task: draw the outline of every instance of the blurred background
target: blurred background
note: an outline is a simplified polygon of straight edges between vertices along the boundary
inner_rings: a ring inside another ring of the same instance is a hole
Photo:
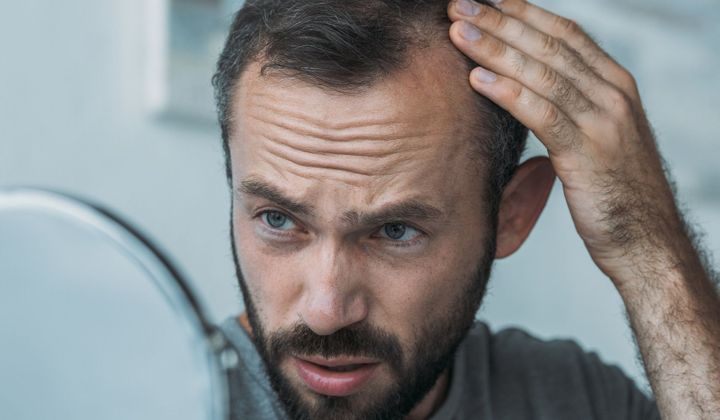
[[[241,297],[234,276],[228,237],[229,193],[225,179],[219,131],[215,123],[210,78],[233,12],[241,5],[242,0],[67,0],[60,2],[28,0],[3,3],[0,11],[0,48],[3,57],[0,73],[0,185],[27,185],[53,188],[90,198],[118,211],[160,243],[191,280],[195,289],[216,323],[242,310]],[[579,22],[636,77],[659,144],[675,178],[690,219],[705,235],[705,248],[716,254],[720,253],[720,167],[716,163],[720,130],[720,4],[715,0],[672,1],[668,0],[541,0],[538,4]],[[588,350],[597,351],[606,362],[617,364],[645,387],[621,301],[610,282],[593,265],[575,231],[558,184],[531,238],[516,255],[497,263],[488,296],[478,316],[497,328],[516,325],[544,338],[572,338]],[[542,154],[542,147],[533,139],[526,155]]]

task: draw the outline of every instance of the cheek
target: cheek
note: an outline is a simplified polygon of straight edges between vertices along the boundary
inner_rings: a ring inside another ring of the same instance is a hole
[[[448,312],[454,309],[479,261],[479,257],[470,257],[467,247],[458,246],[463,244],[455,243],[450,246],[438,247],[437,251],[421,259],[399,266],[384,265],[371,271],[371,277],[374,286],[373,293],[378,309],[375,313],[382,318],[374,320],[377,324],[401,336],[406,346],[414,341],[418,331],[434,320],[447,317]]]
[[[257,237],[253,224],[249,221],[236,219],[234,226],[234,232],[238,259],[248,291],[264,326],[266,330],[271,331],[291,324],[297,320],[291,317],[295,303],[301,292],[300,283],[297,279],[298,271],[291,258],[276,256],[263,252],[264,243]]]

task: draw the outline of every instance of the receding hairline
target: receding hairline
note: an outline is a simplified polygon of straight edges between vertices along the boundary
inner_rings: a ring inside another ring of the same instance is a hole
[[[249,77],[263,78],[268,81],[273,81],[290,86],[298,85],[319,90],[329,95],[359,96],[392,83],[410,72],[424,71],[434,65],[435,70],[444,79],[448,75],[456,79],[448,85],[455,94],[454,100],[460,113],[469,109],[476,114],[479,105],[477,101],[488,101],[473,90],[468,79],[471,67],[466,57],[450,43],[449,36],[444,40],[427,38],[427,42],[420,43],[409,46],[403,61],[387,74],[379,75],[368,83],[339,86],[326,84],[310,75],[299,71],[267,67],[268,60],[262,53],[250,59],[238,75],[228,97],[227,134],[229,142],[234,126],[234,117],[237,112],[237,98],[241,96],[241,90],[247,87],[250,82]],[[473,119],[478,124],[474,131],[491,129],[482,124],[483,117]],[[436,89],[440,86],[416,86],[420,89]]]
[[[268,53],[268,59],[288,68],[291,72],[271,72],[282,78],[305,79],[307,84],[320,89],[351,95],[372,89],[378,81],[403,71],[408,61],[397,58],[407,55],[409,50],[421,51],[439,39],[449,44],[449,30],[451,23],[447,15],[448,0],[351,0],[342,2],[334,0],[248,0],[236,14],[212,79],[224,152],[227,179],[230,185],[233,178],[229,146],[229,125],[238,126],[235,120],[240,116],[233,111],[233,103],[237,102],[240,81],[247,73],[248,63],[262,59],[262,53]],[[475,94],[473,123],[477,125],[474,137],[480,156],[490,164],[491,178],[487,186],[495,203],[512,175],[524,149],[529,130],[508,112],[480,94]],[[465,62],[458,69],[468,89],[469,81],[466,77],[476,64],[453,47],[452,51]],[[319,79],[326,78],[335,84],[325,85]],[[477,0],[490,6],[489,0]],[[466,69],[465,75],[460,69]]]

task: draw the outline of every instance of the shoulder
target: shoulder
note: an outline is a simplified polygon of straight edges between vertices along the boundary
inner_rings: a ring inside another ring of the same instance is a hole
[[[568,367],[572,365],[599,361],[598,355],[584,351],[576,341],[568,339],[553,339],[547,340],[539,338],[522,329],[516,328],[506,328],[493,333],[489,333],[489,350],[495,362],[507,368],[514,366],[517,367],[550,370],[560,367]]]
[[[493,411],[509,409],[517,411],[517,407],[543,412],[553,418],[592,418],[635,419],[658,418],[655,404],[642,393],[630,378],[617,366],[604,363],[596,353],[585,351],[577,342],[567,339],[542,340],[519,328],[507,328],[493,333],[485,323],[477,322],[468,335],[467,344],[473,354],[485,354],[488,371],[487,378],[491,392]]]
[[[483,353],[487,354],[490,360],[495,368],[512,369],[529,368],[537,366],[537,368],[548,368],[562,366],[588,358],[594,359],[598,356],[594,353],[586,353],[577,342],[567,339],[557,339],[545,340],[537,337],[522,329],[516,328],[507,328],[494,332],[484,323],[477,320],[467,335],[465,346],[478,351],[482,348]]]

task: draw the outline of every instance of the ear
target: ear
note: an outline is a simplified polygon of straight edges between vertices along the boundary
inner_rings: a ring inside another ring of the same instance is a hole
[[[546,203],[555,179],[555,173],[550,160],[546,157],[541,156],[530,159],[519,166],[503,192],[498,215],[498,222],[496,252],[496,259],[504,258],[514,253],[524,242],[534,226]]]

